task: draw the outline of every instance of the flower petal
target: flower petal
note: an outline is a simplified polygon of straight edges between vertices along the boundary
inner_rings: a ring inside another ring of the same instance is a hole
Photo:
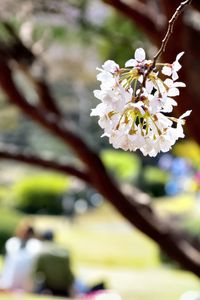
[[[173,87],[186,87],[186,84],[182,82],[174,82]]]
[[[102,82],[106,82],[113,79],[113,75],[111,73],[104,71],[103,71],[98,74],[97,75],[97,80]]]
[[[181,119],[182,119],[190,115],[192,111],[193,110],[189,110],[187,111],[178,118]]]
[[[143,48],[138,48],[137,50],[136,48],[135,55],[135,59],[139,62],[140,62],[144,61],[146,56],[145,52]]]
[[[183,56],[184,52],[185,51],[181,52],[176,56],[176,61],[177,61]]]
[[[103,103],[101,103],[97,105],[96,108],[92,109],[90,115],[91,116],[100,116],[100,117],[106,114],[108,109],[106,105]]]
[[[178,61],[175,61],[173,64],[173,70],[176,71],[176,72],[180,70],[182,66],[181,65]]]
[[[169,78],[167,78],[164,82],[164,84],[168,86],[169,88],[173,86],[173,80]]]
[[[162,73],[167,76],[171,76],[172,72],[172,68],[168,66],[164,66],[162,69]]]
[[[105,71],[113,73],[118,69],[119,69],[119,65],[112,60],[107,60],[102,66],[102,67]]]
[[[105,93],[101,90],[94,90],[93,93],[96,98],[100,100],[102,100],[104,96]]]
[[[175,97],[173,96],[178,96],[180,93],[178,89],[178,88],[173,87],[171,88],[170,88],[168,92],[168,96]]]
[[[133,67],[137,65],[137,61],[135,59],[131,59],[129,60],[125,63],[125,67]]]
[[[147,93],[151,94],[152,90],[153,90],[154,86],[153,82],[150,80],[146,80],[146,85],[145,85]]]
[[[179,77],[176,71],[175,70],[172,74],[172,77],[173,81],[177,80]]]

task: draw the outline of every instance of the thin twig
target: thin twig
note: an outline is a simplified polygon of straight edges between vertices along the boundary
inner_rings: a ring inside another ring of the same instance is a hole
[[[161,46],[157,53],[155,55],[153,59],[153,67],[155,67],[155,64],[157,60],[163,52],[165,52],[166,47],[170,37],[172,35],[173,31],[173,29],[175,22],[180,15],[182,13],[186,6],[191,4],[192,0],[188,0],[181,2],[177,9],[176,10],[172,17],[168,22],[168,26],[166,34],[162,41]]]
[[[56,160],[52,156],[50,157],[46,155],[40,156],[35,155],[28,151],[19,149],[13,145],[3,144],[0,143],[0,159],[5,159],[14,160],[22,163],[26,163],[35,167],[39,167],[52,170],[61,172],[75,177],[83,181],[88,184],[91,184],[91,180],[89,174],[86,170],[77,168],[71,165],[64,162],[64,159]]]
[[[185,0],[187,1],[182,1],[171,18],[168,22],[168,26],[167,31],[162,41],[161,46],[157,53],[154,55],[152,64],[148,69],[144,76],[144,78],[141,87],[140,92],[138,96],[138,98],[141,96],[142,92],[149,74],[155,67],[158,59],[163,52],[165,52],[167,44],[171,35],[172,35],[175,22],[185,8],[187,6],[191,4],[192,0]]]

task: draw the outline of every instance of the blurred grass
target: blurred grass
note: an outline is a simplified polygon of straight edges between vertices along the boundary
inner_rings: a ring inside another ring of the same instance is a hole
[[[97,269],[93,268],[87,272],[84,268],[81,274],[82,276],[84,274],[87,280],[97,279],[106,275],[111,287],[119,292],[123,300],[157,300],[161,299],[168,300],[178,300],[183,293],[189,290],[199,290],[200,286],[199,281],[195,276],[189,273],[181,271],[161,268],[141,270],[127,269],[119,269],[116,271],[112,269]]]
[[[173,197],[169,197],[157,198],[155,201],[155,206],[157,210],[163,214],[170,213],[174,213],[178,214],[187,213],[194,209],[196,202],[193,194],[184,194]]]
[[[155,243],[141,233],[115,212],[114,214],[113,209],[107,204],[94,212],[90,212],[83,216],[80,216],[74,223],[70,224],[67,219],[63,218],[47,217],[35,217],[36,226],[42,229],[51,227],[56,233],[57,241],[70,249],[72,256],[74,262],[78,261],[80,263],[99,266],[103,265],[111,267],[128,267],[139,268],[154,267],[159,266],[158,249]]]
[[[64,217],[36,216],[31,218],[36,223],[36,227],[43,229],[51,229],[56,232],[57,242],[64,244],[67,248],[71,249],[72,257],[74,262],[78,261],[82,263],[120,267],[131,267],[138,268],[155,267],[159,265],[158,250],[157,245],[136,229],[134,228],[115,211],[109,204],[106,204],[96,211],[88,212],[86,215],[78,217],[74,222],[70,223],[68,219]],[[184,195],[171,198],[166,197],[154,201],[155,206],[159,213],[163,214],[172,213],[184,213],[190,211],[194,206],[194,198],[190,195]]]
[[[101,265],[116,267],[131,267],[135,268],[158,267],[159,265],[158,247],[155,243],[131,225],[116,212],[110,205],[106,203],[102,207],[97,210],[89,212],[83,216],[79,216],[75,221],[71,223],[64,217],[59,218],[51,217],[36,217],[35,220],[38,227],[42,229],[51,228],[56,232],[57,241],[71,250],[73,261],[77,261],[84,264],[96,265],[100,266]],[[159,214],[164,214],[166,215],[170,213],[177,214],[183,214],[192,210],[195,205],[194,197],[191,195],[181,195],[181,196],[170,198],[167,197],[154,201],[155,207]]]
[[[199,280],[191,274],[184,272],[174,270],[160,269],[136,271],[129,269],[121,269],[114,271],[108,268],[104,269],[97,269],[95,268],[88,271],[84,269],[82,273],[87,275],[83,278],[87,281],[91,279],[98,278],[103,274],[105,279],[105,273],[108,284],[111,288],[118,291],[122,298],[122,300],[178,300],[183,293],[189,290],[200,290]],[[53,300],[62,299],[64,298],[41,296],[30,295],[20,293],[16,294],[0,294],[0,300]]]
[[[103,279],[108,283],[108,287],[117,290],[121,295],[123,300],[178,300],[183,293],[189,290],[200,290],[199,280],[193,274],[179,270],[167,269],[160,265],[158,255],[158,250],[157,245],[133,227],[116,212],[110,205],[106,203],[99,209],[87,213],[71,222],[66,217],[40,216],[31,217],[36,227],[40,230],[49,229],[53,229],[56,234],[56,240],[71,250],[73,264],[77,275],[85,281],[91,283]],[[194,206],[194,202],[191,196],[183,196],[172,199],[164,199],[154,202],[158,211],[163,213],[174,212],[183,213]],[[21,294],[12,295],[0,294],[0,300],[55,300],[60,298],[43,297]]]

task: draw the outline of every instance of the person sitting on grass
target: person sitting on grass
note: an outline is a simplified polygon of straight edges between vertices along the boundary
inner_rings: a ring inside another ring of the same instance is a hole
[[[3,291],[21,290],[30,291],[32,290],[32,283],[31,274],[34,262],[35,262],[36,256],[40,248],[40,241],[36,238],[34,229],[32,225],[28,222],[23,222],[19,224],[16,230],[16,235],[8,240],[5,245],[6,254],[3,268],[2,275],[0,278],[0,290]]]
[[[75,277],[71,267],[71,262],[70,255],[68,250],[58,245],[54,241],[54,235],[52,231],[48,230],[41,235],[41,239],[43,240],[42,247],[38,255],[34,266],[33,275],[35,285],[34,292],[44,294],[51,294],[57,296],[72,297],[76,297],[84,294],[88,294],[94,291],[106,289],[104,282],[100,282],[90,287],[86,284],[80,279]]]
[[[54,236],[52,231],[45,231],[41,236],[42,242],[42,246],[35,262],[32,274],[33,274],[34,288],[34,293],[49,294],[60,296],[69,297],[73,296],[73,289],[74,278],[75,278],[71,269],[71,265],[69,253],[66,249],[56,244],[53,240]]]

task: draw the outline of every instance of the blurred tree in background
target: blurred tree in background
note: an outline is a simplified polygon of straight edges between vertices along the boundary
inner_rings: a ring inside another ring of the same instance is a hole
[[[155,241],[165,252],[182,266],[200,276],[200,254],[183,235],[165,221],[161,220],[156,214],[147,195],[133,188],[123,191],[107,171],[98,153],[106,147],[107,142],[103,139],[99,139],[100,133],[94,120],[89,117],[89,112],[92,105],[93,98],[91,90],[95,88],[95,67],[100,64],[100,60],[111,58],[121,63],[131,57],[136,47],[142,46],[148,50],[150,57],[159,46],[166,30],[168,20],[174,12],[180,1],[155,0],[135,1],[104,0],[124,16],[119,15],[100,1],[79,0],[64,1],[47,0],[40,1],[22,0],[18,1],[8,0],[1,3],[0,12],[1,19],[0,26],[0,84],[2,91],[0,98],[1,111],[0,116],[1,145],[0,150],[0,158],[11,159],[37,166],[59,171],[76,177],[93,187],[115,206],[117,210],[135,226]],[[170,40],[166,51],[163,55],[163,61],[172,62],[178,53],[184,50],[186,54],[184,58],[181,79],[187,83],[187,89],[180,98],[179,107],[181,112],[193,108],[192,118],[187,122],[188,130],[193,138],[200,143],[200,137],[198,125],[199,115],[198,110],[200,90],[198,85],[199,79],[199,55],[200,39],[199,12],[200,6],[198,1],[193,0],[193,5],[178,20],[175,26],[175,31]]]

